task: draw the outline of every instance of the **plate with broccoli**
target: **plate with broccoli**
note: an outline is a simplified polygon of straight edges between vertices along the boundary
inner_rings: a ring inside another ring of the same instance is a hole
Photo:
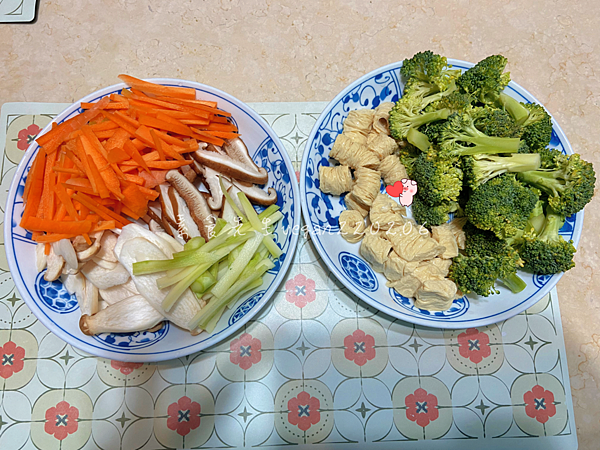
[[[505,320],[534,305],[554,287],[565,271],[575,268],[574,257],[583,226],[583,209],[593,196],[596,178],[593,165],[574,152],[556,120],[529,92],[511,80],[503,55],[492,55],[475,64],[446,58],[426,50],[400,62],[381,67],[350,84],[325,108],[311,132],[303,157],[300,184],[304,218],[312,241],[324,262],[347,290],[381,311],[408,322],[439,328],[459,328],[481,326]],[[382,199],[388,186],[414,179],[419,187],[408,210]],[[391,229],[404,233],[398,238]]]

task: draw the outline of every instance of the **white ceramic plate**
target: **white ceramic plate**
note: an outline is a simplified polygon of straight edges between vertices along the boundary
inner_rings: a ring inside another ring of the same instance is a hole
[[[330,165],[328,155],[336,136],[343,131],[343,122],[350,110],[373,108],[383,102],[395,102],[401,95],[403,87],[400,76],[401,61],[379,68],[350,84],[328,104],[313,127],[302,160],[300,185],[303,214],[312,240],[323,260],[347,289],[372,306],[396,318],[421,325],[439,328],[461,328],[483,326],[508,319],[530,307],[542,298],[556,285],[562,274],[550,276],[536,275],[520,271],[519,275],[527,284],[527,288],[519,294],[514,294],[509,290],[499,286],[500,294],[483,297],[471,295],[455,300],[449,310],[441,312],[432,312],[416,308],[412,300],[399,295],[392,289],[387,288],[385,276],[373,271],[367,262],[360,257],[358,252],[360,244],[349,244],[339,234],[338,217],[345,208],[343,197],[333,196],[321,192],[318,183],[318,174],[320,165]],[[583,223],[583,211],[568,218],[560,233],[566,240],[573,239],[574,245],[578,245]],[[568,154],[573,154],[570,144],[558,124],[553,119],[553,132],[550,146]],[[504,92],[522,102],[539,102],[527,91],[512,81]],[[474,64],[456,60],[448,60],[454,67],[466,70]]]
[[[239,100],[217,89],[197,83],[183,80],[161,78],[149,80],[160,84],[193,88],[197,90],[197,97],[206,100],[217,101],[220,108],[231,113],[254,160],[258,165],[266,168],[269,174],[268,187],[273,187],[277,192],[280,209],[284,216],[275,229],[276,241],[283,251],[274,268],[265,275],[265,281],[263,285],[239,301],[233,308],[226,310],[212,334],[205,333],[195,336],[168,323],[160,331],[122,334],[102,334],[94,337],[86,336],[79,329],[80,312],[75,296],[69,295],[59,281],[48,283],[35,268],[35,244],[31,239],[31,234],[18,226],[23,210],[22,195],[26,176],[39,147],[33,142],[18,167],[9,191],[5,212],[4,230],[6,254],[13,279],[21,296],[38,319],[51,331],[71,345],[96,356],[131,362],[148,362],[178,358],[208,348],[231,335],[257,314],[277,289],[293,259],[298,237],[297,233],[285,232],[295,226],[299,228],[300,218],[299,193],[292,164],[282,144],[275,133],[256,112]],[[80,112],[80,102],[94,102],[107,95],[120,91],[126,85],[118,84],[100,90],[83,98],[69,107],[55,118],[55,122],[59,123]],[[50,124],[40,134],[44,133],[50,128]]]

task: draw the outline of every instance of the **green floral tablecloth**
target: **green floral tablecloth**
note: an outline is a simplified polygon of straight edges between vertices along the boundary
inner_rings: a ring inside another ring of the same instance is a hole
[[[356,299],[332,276],[307,239],[300,237],[294,263],[274,299],[243,330],[208,351],[159,364],[132,364],[87,356],[54,336],[33,316],[13,286],[2,245],[0,269],[0,449],[127,449],[279,447],[319,443],[322,448],[515,449],[576,449],[577,444],[563,338],[556,290],[527,311],[505,322],[485,327],[447,331],[419,327],[389,318]],[[1,176],[3,206],[15,168],[32,138],[66,105],[15,103],[3,105],[0,121],[0,143],[4,143]],[[252,105],[278,133],[298,171],[303,149],[309,133],[324,103],[274,103]]]

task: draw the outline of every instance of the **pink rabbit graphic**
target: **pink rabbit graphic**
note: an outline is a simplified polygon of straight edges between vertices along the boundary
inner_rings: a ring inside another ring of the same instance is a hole
[[[409,179],[403,179],[400,181],[395,182],[393,186],[387,186],[386,191],[390,196],[399,198],[399,201],[402,206],[410,206],[413,201],[413,197],[416,193],[418,189],[417,182]]]

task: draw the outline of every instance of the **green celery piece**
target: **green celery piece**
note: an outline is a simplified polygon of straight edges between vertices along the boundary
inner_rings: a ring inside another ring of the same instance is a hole
[[[273,239],[272,235],[265,235],[263,238],[263,243],[274,258],[278,258],[282,255],[282,251]]]
[[[215,296],[211,299],[207,305],[198,312],[190,322],[190,329],[194,329],[198,326],[202,327],[206,325],[222,306],[228,304],[236,294],[245,289],[258,278],[261,278],[264,273],[274,267],[274,263],[267,259],[257,265],[253,274],[246,278],[236,281],[229,289],[223,297],[219,298]]]
[[[269,217],[280,209],[278,205],[274,204],[272,204],[267,207],[263,212],[259,214],[259,219],[263,220],[265,217]]]
[[[216,263],[209,269],[209,271],[214,278],[217,279],[218,273],[219,265],[220,264]]]
[[[229,253],[228,258],[228,262],[230,266],[232,265],[239,253],[239,248],[237,248],[232,251],[232,252]]]
[[[210,266],[216,261],[212,261],[209,263],[198,264],[191,273],[173,286],[167,295],[163,300],[162,305],[163,309],[168,312],[188,287],[201,275],[210,268]]]
[[[174,259],[143,261],[137,262],[133,264],[133,274],[137,276],[176,269],[184,268],[190,266],[203,262],[209,254],[202,249],[192,250],[186,256]]]
[[[233,263],[230,266],[228,271],[217,283],[211,290],[211,293],[218,298],[223,296],[228,289],[232,286],[248,263],[252,259],[262,240],[262,236],[260,233],[254,232],[254,236],[244,244],[240,253]]]
[[[218,272],[217,276],[217,280],[220,280],[227,272],[229,268],[229,262],[226,260],[222,260],[219,264]]]
[[[241,291],[233,297],[231,301],[227,304],[227,308],[229,309],[233,308],[239,299],[243,296],[250,292],[259,287],[263,284],[263,278],[261,277],[248,285],[245,289]]]
[[[203,237],[194,237],[184,244],[184,251],[187,250],[196,250],[202,247],[206,242]]]
[[[223,228],[227,225],[227,223],[224,219],[220,218],[216,220],[216,223],[212,231],[213,235],[215,236],[219,235],[219,234]]]
[[[251,225],[255,230],[261,233],[264,233],[264,226],[260,220],[254,208],[246,196],[243,192],[238,192],[238,198]]]
[[[224,305],[213,317],[207,324],[205,328],[203,329],[209,334],[213,332],[215,328],[225,309]]]
[[[272,226],[284,217],[281,212],[277,211],[270,216],[265,216],[261,217],[259,214],[259,218],[261,221],[261,223],[265,223],[270,226]],[[245,223],[239,228],[238,233],[243,234],[253,229],[252,225],[249,223]],[[267,221],[264,220],[267,219]]]
[[[179,272],[173,275],[168,275],[168,274],[163,277],[157,279],[157,287],[162,290],[177,283],[191,274],[194,270],[196,266],[190,266],[183,269],[179,270]]]
[[[230,205],[239,218],[243,221],[241,222],[247,222],[246,218],[242,212],[235,203],[231,197],[229,193],[225,188],[221,178],[219,175],[219,181],[221,188],[221,189],[224,194],[226,200]]]
[[[202,294],[215,284],[217,280],[211,273],[207,271],[195,280],[190,287],[193,292],[197,294]]]

